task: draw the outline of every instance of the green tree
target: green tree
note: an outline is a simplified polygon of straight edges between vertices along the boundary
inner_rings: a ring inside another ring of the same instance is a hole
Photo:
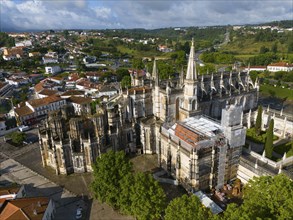
[[[133,215],[139,219],[143,219],[147,220],[152,219],[159,219],[165,208],[166,204],[166,196],[163,190],[160,186],[158,182],[155,180],[151,174],[145,174],[140,172],[133,175],[133,183],[130,187],[130,193],[131,211],[132,215]]]
[[[22,132],[16,131],[11,133],[7,136],[11,138],[11,140],[14,144],[21,145],[26,138],[26,134]]]
[[[255,81],[258,76],[258,71],[253,71],[255,70],[251,71],[250,70],[249,74],[253,82],[255,82]]]
[[[115,152],[111,150],[111,151],[103,154],[97,158],[93,166],[93,181],[91,185],[92,190],[95,198],[96,198],[101,202],[105,202],[112,206],[117,207],[117,202],[121,189],[121,180],[126,176],[131,173],[132,169],[132,165],[130,161],[126,157],[124,151]]]
[[[264,54],[270,51],[269,50],[267,47],[263,46],[260,48],[259,54],[260,52],[260,54]]]
[[[132,62],[132,66],[133,68],[138,70],[139,69],[143,69],[144,67],[144,62],[143,64],[142,59],[133,59]]]
[[[129,76],[129,72],[128,69],[124,68],[119,68],[116,70],[117,80],[117,81],[121,81],[122,80],[124,76]]]
[[[267,158],[272,158],[273,148],[273,137],[274,121],[275,120],[271,119],[269,125],[269,127],[266,133],[265,150],[265,154]]]
[[[62,33],[65,39],[68,39],[69,35],[69,34],[68,30],[64,30],[63,33]]]
[[[183,197],[179,197],[172,200],[167,207],[165,213],[165,220],[175,220],[173,219],[180,220],[205,220],[210,218],[212,214],[211,213],[208,209],[203,206],[198,198],[194,195],[189,196],[185,195],[181,196]]]
[[[277,42],[276,42],[272,45],[271,49],[271,53],[272,51],[275,55],[276,54],[278,49]]]
[[[249,181],[246,185],[244,189],[243,196],[243,203],[240,207],[234,204],[229,204],[227,209],[224,213],[223,219],[231,220],[242,219],[248,220],[253,219],[270,219],[274,220],[281,219],[292,219],[293,207],[293,183],[288,177],[283,174],[280,174],[273,177],[271,176],[267,176],[255,177]]]
[[[17,123],[15,118],[14,117],[12,118],[8,118],[5,122],[6,127],[7,125],[7,130],[11,128],[13,128],[17,126]]]
[[[173,65],[165,61],[163,61],[159,60],[158,62],[157,60],[157,65],[160,79],[168,79],[169,77],[173,77],[174,69],[173,70]]]
[[[101,104],[100,103],[100,100],[98,99],[96,100],[91,102],[90,105],[91,109],[91,113],[94,114],[98,111],[96,111],[97,109],[97,105]]]
[[[257,135],[260,135],[261,131],[262,117],[262,107],[260,104],[258,107],[258,111],[256,120],[255,129]]]
[[[15,41],[13,37],[10,37],[7,33],[3,32],[0,32],[0,47],[13,47],[15,45]]]
[[[128,74],[128,76],[124,76],[122,80],[121,81],[121,87],[123,88],[127,88],[131,87],[131,78]]]

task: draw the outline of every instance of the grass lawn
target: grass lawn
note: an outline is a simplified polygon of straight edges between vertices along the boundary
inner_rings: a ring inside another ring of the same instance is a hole
[[[279,154],[282,155],[286,152],[286,156],[287,158],[291,156],[293,156],[293,141],[290,141],[290,142],[280,145],[274,147],[274,151]]]
[[[264,144],[266,139],[266,133],[265,131],[261,131],[261,134],[259,135],[256,134],[255,129],[256,128],[249,128],[251,129],[247,129],[246,137],[247,139],[252,141],[256,143]],[[274,141],[278,139],[278,137],[274,135],[273,141]]]
[[[287,100],[293,100],[293,90],[291,90],[286,88],[276,87],[269,85],[261,85],[260,88],[260,93],[265,96],[273,96],[277,98],[287,98]]]

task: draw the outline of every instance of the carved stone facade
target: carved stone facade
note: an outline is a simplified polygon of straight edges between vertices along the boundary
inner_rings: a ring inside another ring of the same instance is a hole
[[[75,114],[73,109],[69,107],[56,111],[50,112],[47,119],[44,122],[39,128],[39,140],[41,151],[43,166],[49,166],[55,170],[57,175],[60,174],[66,174],[83,172],[92,171],[92,164],[100,154],[106,150],[105,119],[103,110],[99,110],[96,114],[89,116],[79,116]]]

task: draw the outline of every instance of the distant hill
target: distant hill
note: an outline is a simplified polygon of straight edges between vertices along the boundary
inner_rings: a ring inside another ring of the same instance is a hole
[[[264,23],[263,24],[263,25],[276,26],[280,27],[281,28],[292,28],[293,26],[293,20],[283,20],[281,21],[275,21]]]

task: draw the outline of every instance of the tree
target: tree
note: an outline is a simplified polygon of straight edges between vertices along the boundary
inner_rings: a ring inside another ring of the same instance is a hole
[[[262,119],[262,106],[260,106],[262,105],[258,106],[258,111],[256,121],[255,127],[255,131],[257,135],[260,135],[261,131]]]
[[[193,220],[195,219],[200,220],[204,220],[208,219],[212,215],[210,211],[202,205],[199,199],[194,195],[189,196],[185,195],[181,196],[183,197],[179,197],[172,200],[167,207],[165,213],[165,220],[171,220],[175,219],[182,220]]]
[[[131,78],[128,74],[128,76],[124,76],[122,80],[121,81],[121,86],[122,88],[126,88],[131,87]]]
[[[159,183],[155,180],[151,174],[145,174],[140,172],[133,175],[133,183],[130,187],[131,214],[139,219],[143,219],[147,220],[150,219],[159,219],[161,215],[165,208],[166,202],[166,196],[162,188],[160,187]]]
[[[281,219],[291,219],[293,211],[293,183],[288,177],[283,174],[280,174],[273,177],[271,176],[267,176],[255,177],[248,182],[244,189],[243,194],[243,203],[240,207],[234,204],[229,204],[227,209],[224,213],[223,219],[231,220],[242,219],[270,219],[274,220]]]
[[[270,51],[269,50],[267,47],[263,46],[260,48],[259,54],[260,52],[260,54],[264,54]]]
[[[94,194],[94,197],[98,199],[101,202],[105,202],[112,206],[117,207],[117,202],[121,189],[121,180],[126,176],[130,174],[132,170],[132,165],[130,161],[126,157],[124,151],[115,152],[111,150],[111,151],[103,154],[97,158],[93,166],[93,181],[91,185],[91,188]]]
[[[277,42],[276,42],[272,45],[271,49],[271,53],[272,51],[275,55],[276,54],[278,49]]]
[[[141,59],[134,59],[133,58],[132,65],[133,68],[138,70],[139,69],[143,69],[144,68],[144,64]]]
[[[14,144],[21,145],[26,138],[26,134],[22,132],[16,131],[11,133],[7,136],[11,138],[11,140]]]
[[[7,125],[7,130],[11,128],[13,128],[17,126],[17,123],[15,118],[14,117],[12,118],[8,118],[5,122],[6,127]]]
[[[121,81],[122,80],[124,76],[129,76],[129,72],[128,69],[124,68],[119,68],[116,70],[117,80],[117,81]]]
[[[269,125],[269,127],[266,133],[265,150],[265,154],[267,158],[272,158],[273,148],[273,139],[274,133],[273,135],[274,123],[274,119],[271,119]]]
[[[69,35],[69,34],[68,30],[64,30],[63,33],[62,33],[65,39],[68,39]]]

